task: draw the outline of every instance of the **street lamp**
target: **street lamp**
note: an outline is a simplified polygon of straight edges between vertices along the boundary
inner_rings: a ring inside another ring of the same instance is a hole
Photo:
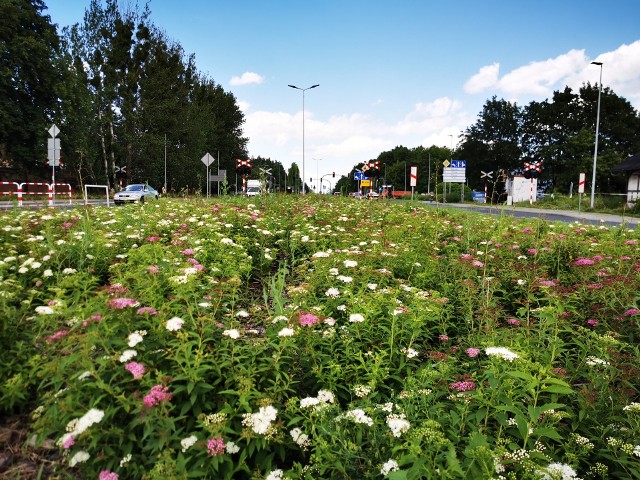
[[[302,193],[305,194],[305,134],[304,136],[305,128],[305,106],[304,108],[305,102],[305,91],[311,89],[315,88],[319,86],[319,83],[306,88],[301,88],[294,85],[289,84],[288,86],[295,89],[302,91],[303,105],[303,111],[302,109],[303,116],[303,120],[302,124],[303,128],[303,132],[302,136],[303,140],[303,161],[302,168],[303,166],[302,175]]]
[[[599,126],[600,112],[600,105],[602,86],[602,67],[603,63],[593,61],[591,64],[600,66],[600,78],[598,94],[597,113],[596,127],[595,136],[595,146],[594,151],[593,170],[592,175],[591,194],[591,198],[590,205],[592,210],[594,208],[595,192],[597,159],[598,149]]]

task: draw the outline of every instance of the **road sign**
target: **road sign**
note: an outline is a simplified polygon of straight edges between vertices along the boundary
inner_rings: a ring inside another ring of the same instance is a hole
[[[443,163],[444,168],[445,167],[449,167],[451,165],[449,161],[447,160],[446,159]]]
[[[410,169],[410,186],[413,187],[417,186],[417,167],[413,166]]]
[[[370,179],[362,179],[361,182],[361,187],[366,187],[371,186],[370,183],[371,185]]]
[[[60,165],[60,139],[56,138],[48,138],[48,165],[56,167]]]
[[[585,187],[585,173],[580,173],[579,176],[578,192],[580,193],[584,193]]]
[[[491,179],[494,177],[492,176],[494,172],[493,171],[487,172],[481,171],[481,178],[487,178]]]
[[[466,183],[466,168],[446,167],[443,170],[443,181],[453,183]]]
[[[354,180],[358,181],[367,180],[368,180],[368,177],[366,177],[365,172],[355,172],[354,175]]]
[[[267,169],[261,168],[259,169],[266,175],[272,175],[272,173],[271,169]]]
[[[57,136],[60,131],[58,127],[54,124],[49,128],[49,130],[48,131],[51,137],[54,138]]]
[[[451,168],[466,168],[466,161],[464,160],[452,160],[451,163]]]
[[[201,159],[201,160],[208,168],[215,160],[214,156],[213,158],[209,153],[206,153]]]

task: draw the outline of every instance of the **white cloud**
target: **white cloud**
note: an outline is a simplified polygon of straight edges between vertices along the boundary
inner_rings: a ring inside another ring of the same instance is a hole
[[[464,84],[464,92],[471,94],[479,93],[487,90],[496,85],[499,75],[499,70],[500,66],[499,63],[494,63],[493,65],[485,66],[480,69],[478,73],[473,76]]]
[[[594,60],[603,62],[603,85],[611,88],[616,94],[629,100],[636,109],[640,109],[640,39],[628,45],[624,44],[612,51],[602,53],[594,59],[588,58],[584,50],[573,49],[554,58],[530,63],[499,76],[499,64],[495,63],[481,68],[478,73],[469,78],[463,87],[467,94],[476,94],[484,92],[495,92],[521,104],[534,100],[539,100],[551,97],[554,91],[564,89],[565,85],[576,91],[585,83],[597,84],[599,80],[599,68],[589,63]]]
[[[230,81],[230,85],[235,86],[255,84],[262,84],[264,81],[264,77],[254,72],[244,72],[240,77],[236,76],[232,77]]]
[[[506,74],[499,80],[498,85],[501,91],[509,95],[532,95],[542,97],[551,96],[554,90],[562,88],[567,80],[582,70],[589,61],[586,56],[584,50],[572,50],[567,53],[554,58],[538,62],[533,62],[525,66],[516,69]]]

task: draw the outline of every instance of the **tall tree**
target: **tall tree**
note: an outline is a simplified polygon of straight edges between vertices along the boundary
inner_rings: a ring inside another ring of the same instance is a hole
[[[27,173],[32,172],[38,165],[37,161],[46,158],[46,147],[47,129],[57,105],[57,87],[59,78],[55,60],[59,50],[59,39],[48,15],[44,15],[45,6],[43,0],[0,0],[0,83],[0,161],[18,168]]]
[[[467,177],[472,186],[481,185],[481,171],[495,171],[504,170],[509,172],[520,171],[522,167],[521,130],[522,122],[522,111],[516,104],[502,99],[498,100],[495,96],[486,102],[475,124],[467,128],[462,137],[462,141],[457,153],[467,161]]]

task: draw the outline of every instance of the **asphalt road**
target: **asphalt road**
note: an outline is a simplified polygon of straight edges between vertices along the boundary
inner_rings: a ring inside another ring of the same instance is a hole
[[[562,210],[540,209],[534,208],[507,206],[489,206],[482,204],[434,204],[441,208],[450,208],[470,210],[480,213],[496,215],[511,215],[518,218],[538,218],[549,221],[578,222],[583,224],[616,226],[625,225],[631,228],[636,228],[640,223],[640,218],[600,213],[591,213]],[[428,206],[431,202],[425,202]]]

